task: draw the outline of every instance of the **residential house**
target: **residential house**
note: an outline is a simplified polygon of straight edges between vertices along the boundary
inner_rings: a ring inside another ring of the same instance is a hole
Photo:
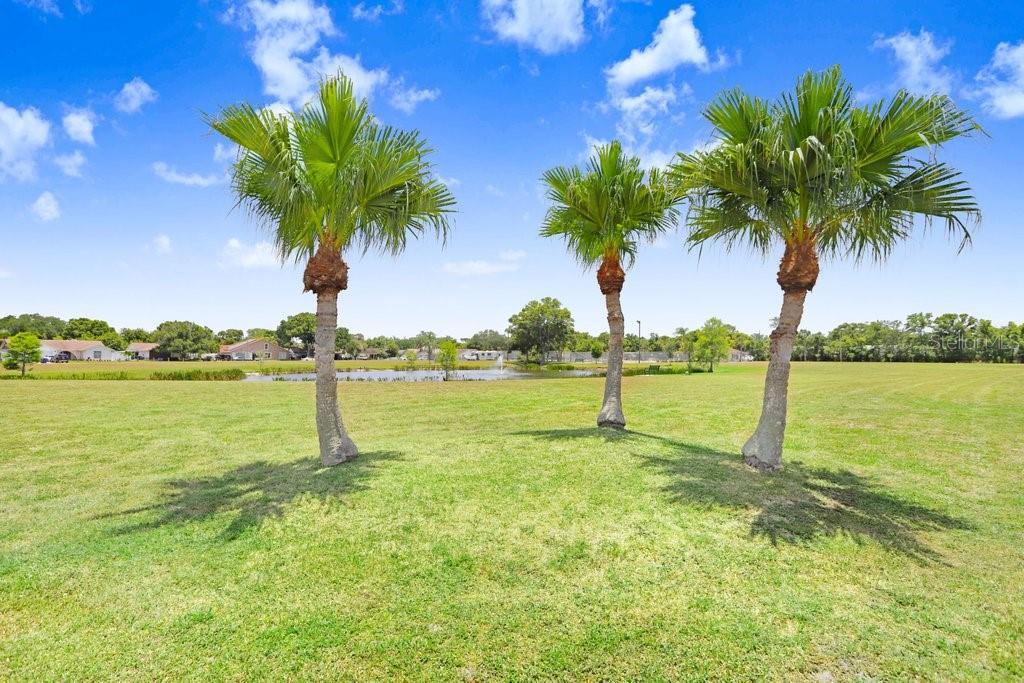
[[[474,360],[489,360],[496,361],[503,355],[501,351],[493,350],[486,350],[468,349],[469,348],[461,350],[458,356],[463,360],[471,361]]]
[[[154,350],[159,346],[157,343],[133,342],[128,345],[125,354],[130,358],[140,360],[148,360],[152,359]]]
[[[219,359],[236,360],[257,360],[261,359],[274,360],[288,360],[292,358],[292,352],[268,338],[255,338],[242,341],[234,344],[220,346],[217,356]]]
[[[45,358],[52,358],[59,355],[70,360],[83,360],[114,361],[126,359],[124,353],[107,347],[103,342],[96,340],[75,340],[41,340],[41,355]]]

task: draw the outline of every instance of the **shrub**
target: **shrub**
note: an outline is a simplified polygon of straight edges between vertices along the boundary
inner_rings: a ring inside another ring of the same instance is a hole
[[[225,369],[214,369],[210,370],[198,369],[171,371],[161,371],[153,372],[150,376],[150,380],[189,381],[232,381],[243,380],[246,376],[246,372],[239,368],[227,368]]]

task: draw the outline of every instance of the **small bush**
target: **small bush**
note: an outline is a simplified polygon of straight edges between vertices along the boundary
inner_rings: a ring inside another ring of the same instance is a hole
[[[224,369],[214,369],[210,370],[196,369],[173,371],[157,371],[150,375],[150,380],[189,381],[232,381],[243,380],[246,376],[246,372],[239,368],[228,368]]]

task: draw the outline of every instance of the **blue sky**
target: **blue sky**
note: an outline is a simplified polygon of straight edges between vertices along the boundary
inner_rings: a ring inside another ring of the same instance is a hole
[[[617,137],[651,165],[710,140],[699,111],[721,89],[738,86],[768,98],[791,86],[800,72],[840,63],[864,100],[884,97],[896,88],[946,92],[975,114],[990,136],[955,142],[943,153],[973,184],[985,215],[973,247],[959,255],[938,229],[900,248],[885,265],[827,263],[808,304],[803,327],[817,331],[846,320],[897,319],[916,311],[964,311],[1002,323],[1023,318],[1021,188],[1024,151],[1024,2],[948,3],[834,2],[823,12],[821,2],[688,3],[611,0],[485,0],[481,2],[272,0],[128,3],[109,0],[0,0],[0,302],[0,314],[26,312],[104,318],[116,326],[153,326],[165,319],[191,319],[214,328],[273,326],[285,315],[314,308],[312,295],[302,295],[299,270],[275,263],[264,235],[232,206],[225,153],[201,122],[201,114],[244,99],[260,105],[299,106],[322,71],[345,70],[385,123],[420,129],[436,150],[437,173],[449,181],[460,205],[454,234],[446,248],[425,239],[398,259],[352,256],[350,286],[340,302],[341,323],[368,334],[411,334],[424,328],[461,336],[485,328],[504,329],[509,316],[529,299],[555,295],[571,308],[579,329],[604,330],[603,302],[591,273],[580,272],[557,243],[536,236],[546,206],[537,179],[551,165],[581,162],[593,141]],[[766,331],[782,300],[773,279],[777,260],[708,248],[700,255],[686,251],[678,234],[644,249],[626,282],[622,300],[628,321],[643,320],[643,333],[695,326],[714,314],[748,331]]]

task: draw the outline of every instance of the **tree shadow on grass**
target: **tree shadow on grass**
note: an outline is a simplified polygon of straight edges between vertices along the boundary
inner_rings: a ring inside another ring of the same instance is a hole
[[[752,537],[765,538],[773,544],[808,544],[820,537],[846,536],[859,544],[871,540],[889,551],[907,556],[917,561],[942,563],[941,555],[918,539],[922,532],[973,529],[967,521],[898,497],[870,479],[844,469],[839,470],[810,466],[798,461],[787,461],[782,472],[768,475],[757,472],[743,464],[740,456],[677,440],[633,431],[618,432],[596,428],[520,432],[516,434],[549,440],[598,439],[627,447],[648,467],[656,469],[670,478],[664,490],[675,500],[692,506],[725,506],[756,512],[749,531]]]
[[[260,525],[267,519],[281,516],[288,504],[297,499],[310,497],[325,502],[338,499],[366,487],[365,481],[383,462],[399,458],[400,454],[389,451],[362,453],[357,459],[331,468],[322,467],[317,459],[306,458],[284,463],[255,462],[240,466],[220,475],[190,479],[175,479],[167,482],[163,500],[152,505],[99,516],[103,518],[139,516],[145,518],[118,529],[118,533],[131,533],[169,525],[200,521],[224,514],[233,514],[232,520],[219,536],[225,540],[235,539],[249,529]]]

